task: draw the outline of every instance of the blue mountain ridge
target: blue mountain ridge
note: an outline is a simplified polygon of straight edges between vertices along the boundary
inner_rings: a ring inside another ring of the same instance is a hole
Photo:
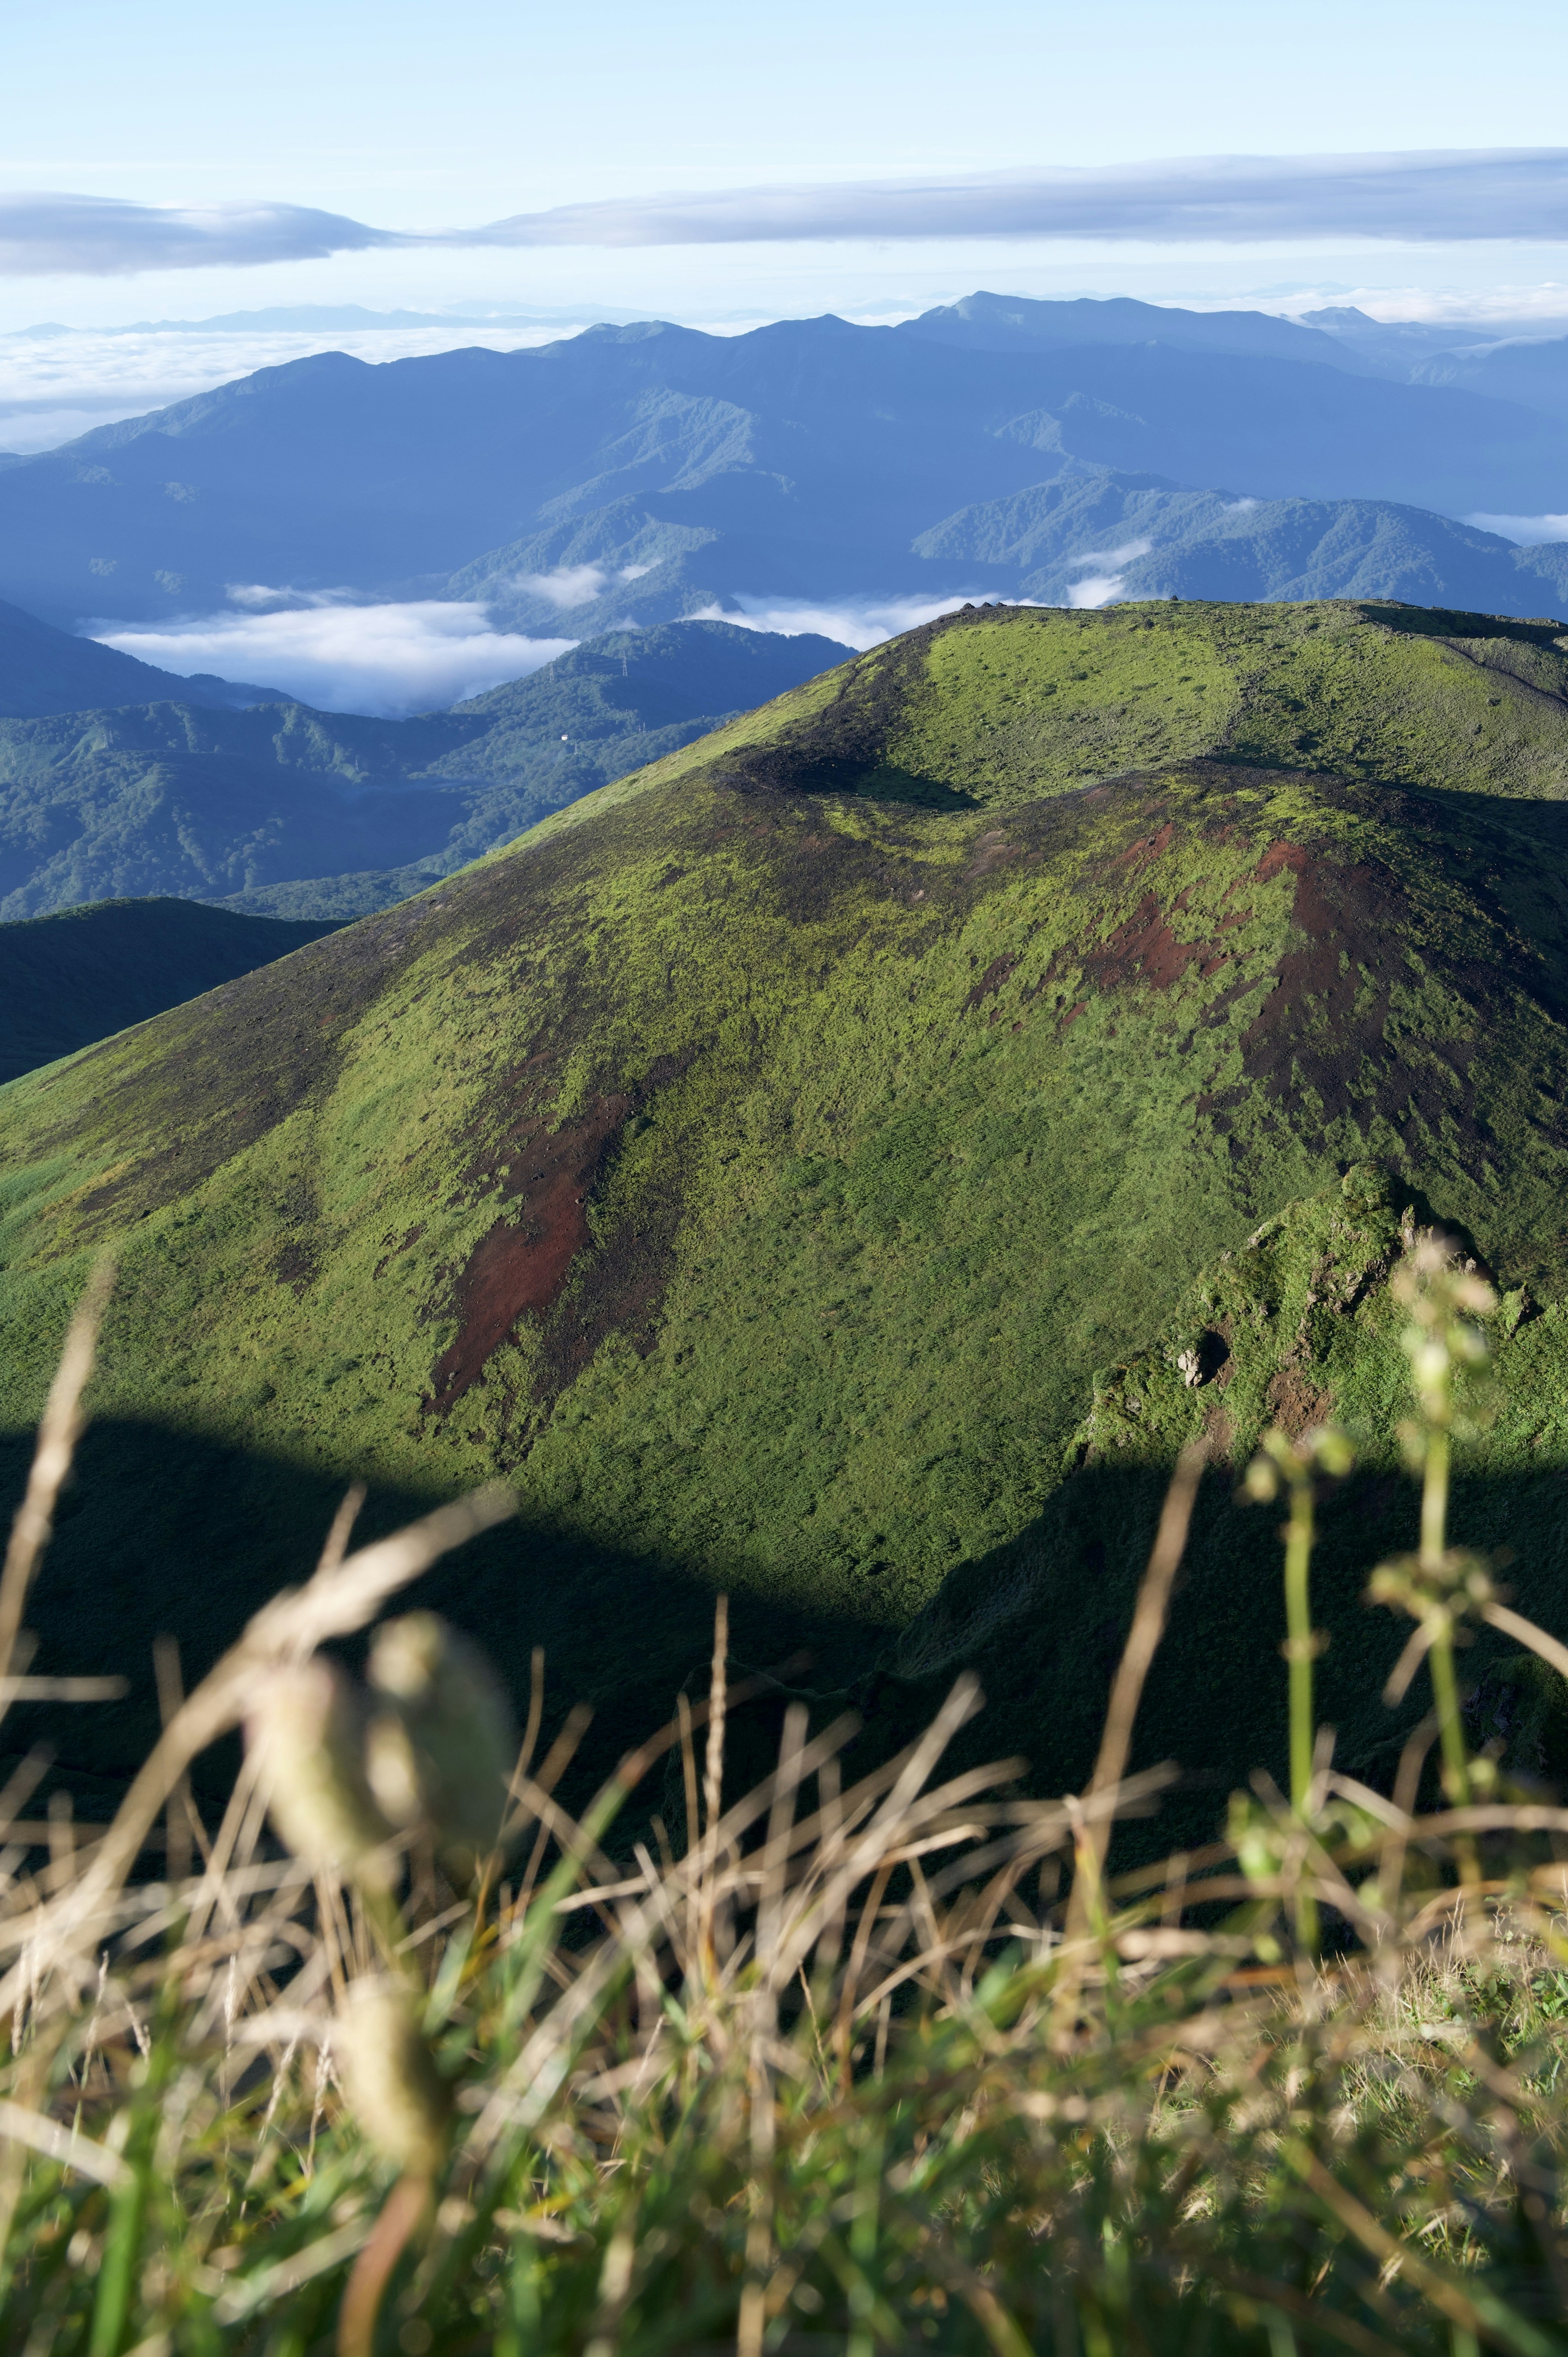
[[[1551,513],[1568,504],[1568,423],[1515,397],[1366,372],[1348,339],[1259,315],[1175,315],[1124,304],[1056,305],[1023,336],[977,298],[898,328],[857,327],[829,316],[719,337],[658,322],[607,327],[521,353],[468,350],[374,366],[331,352],[268,370],[141,418],[110,425],[0,472],[0,595],[69,628],[91,613],[144,620],[220,607],[232,584],[378,597],[482,596],[510,625],[587,635],[630,618],[645,624],[754,598],[776,603],[874,595],[955,595],[968,586],[959,559],[931,554],[927,536],[959,512],[1077,472],[1132,474],[1265,501],[1369,500],[1445,515]],[[542,576],[585,565],[601,576],[567,588]]]

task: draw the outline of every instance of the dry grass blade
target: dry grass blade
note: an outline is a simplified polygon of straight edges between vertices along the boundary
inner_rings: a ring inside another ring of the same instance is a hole
[[[119,1700],[128,1692],[128,1681],[122,1676],[26,1676],[0,1677],[0,1704],[16,1700],[82,1703]]]
[[[304,1590],[278,1598],[255,1615],[242,1637],[183,1705],[134,1781],[106,1836],[80,1879],[28,1927],[27,1949],[0,1985],[0,2011],[16,2001],[29,1979],[48,1958],[91,1939],[99,1916],[122,1886],[163,1809],[193,1760],[242,1717],[258,1669],[285,1657],[305,1658],[325,1639],[353,1632],[367,1624],[386,1598],[451,1549],[510,1516],[517,1509],[513,1493],[493,1485],[436,1511],[336,1566],[325,1564]]]
[[[1133,1619],[1112,1690],[1096,1764],[1083,1802],[1095,1803],[1123,1783],[1134,1724],[1147,1675],[1164,1633],[1173,1585],[1185,1551],[1192,1513],[1208,1452],[1201,1443],[1183,1450],[1169,1485],[1152,1551],[1137,1598]],[[1081,1938],[1101,1901],[1101,1878],[1111,1835],[1112,1816],[1087,1809],[1078,1845],[1079,1866],[1068,1928],[1069,1941]]]
[[[199,1845],[206,1857],[211,1855],[194,1800],[188,1774],[180,1775],[169,1798],[166,1835],[169,1874],[177,1883],[183,1883],[189,1873],[194,1846]],[[162,1727],[166,1729],[177,1717],[185,1699],[179,1648],[175,1639],[162,1635],[154,1643],[155,1673]]]
[[[131,2172],[117,2154],[93,2140],[64,2129],[56,2121],[16,2104],[0,2098],[0,2137],[27,2147],[106,2186],[114,2187],[126,2182]]]
[[[1434,1643],[1437,1632],[1435,1623],[1423,1621],[1415,1627],[1389,1675],[1382,1691],[1382,1697],[1387,1707],[1396,1707],[1402,1702],[1419,1668]]]
[[[1568,1647],[1529,1620],[1499,1603],[1493,1601],[1480,1607],[1481,1617],[1493,1626],[1533,1650],[1568,1680]]]
[[[720,1814],[726,1709],[725,1692],[727,1665],[728,1598],[722,1594],[716,1598],[704,1783],[704,1832],[711,1835]]]
[[[494,1482],[445,1506],[336,1564],[326,1560],[304,1590],[276,1598],[252,1620],[241,1645],[251,1660],[285,1657],[303,1658],[330,1639],[364,1628],[390,1597],[452,1549],[516,1513],[518,1501],[511,1490]]]
[[[1096,1766],[1084,1797],[1092,1798],[1122,1783],[1144,1685],[1164,1632],[1174,1580],[1185,1551],[1193,1507],[1208,1452],[1201,1445],[1183,1451],[1167,1491],[1149,1562],[1139,1591],[1132,1626],[1111,1692]]]
[[[94,1365],[100,1331],[116,1276],[113,1261],[102,1261],[94,1270],[74,1315],[47,1400],[25,1493],[14,1521],[0,1582],[0,1677],[12,1669],[30,1582],[52,1534],[54,1514],[59,1491],[69,1473],[83,1426],[81,1398]],[[10,1696],[0,1695],[0,1714]]]
[[[355,1523],[365,1501],[367,1488],[363,1482],[356,1481],[349,1486],[338,1508],[325,1541],[317,1566],[317,1577],[336,1573],[345,1558]]]

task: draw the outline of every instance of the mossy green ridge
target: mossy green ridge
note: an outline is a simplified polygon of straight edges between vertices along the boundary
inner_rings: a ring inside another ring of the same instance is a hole
[[[1386,1786],[1412,1726],[1431,1706],[1423,1677],[1396,1710],[1381,1695],[1411,1625],[1365,1600],[1369,1569],[1417,1544],[1417,1499],[1402,1469],[1396,1428],[1412,1412],[1402,1309],[1387,1279],[1432,1211],[1424,1200],[1374,1164],[1354,1164],[1341,1183],[1284,1207],[1215,1259],[1182,1295],[1145,1347],[1099,1372],[1044,1514],[1014,1544],[963,1568],[887,1647],[867,1699],[882,1746],[918,1730],[961,1666],[979,1673],[990,1706],[959,1747],[965,1758],[1038,1750],[1038,1727],[1050,1727],[1053,1766],[1069,1785],[1088,1779],[1169,1469],[1182,1447],[1200,1441],[1209,1453],[1181,1581],[1140,1716],[1136,1764],[1175,1758],[1197,1773],[1133,1850],[1212,1832],[1216,1797],[1262,1768],[1286,1785],[1279,1512],[1251,1503],[1238,1483],[1264,1428],[1337,1422],[1356,1449],[1352,1474],[1324,1485],[1313,1574],[1314,1619],[1327,1641],[1316,1672],[1320,1720],[1336,1731],[1338,1769]],[[1453,1533],[1455,1543],[1504,1557],[1516,1606],[1552,1629],[1568,1619],[1568,1556],[1560,1512],[1568,1439],[1568,1309],[1519,1283],[1503,1292],[1489,1327],[1493,1364],[1461,1391]],[[1472,1742],[1494,1741],[1526,1779],[1568,1781],[1568,1692],[1545,1664],[1478,1626],[1465,1655]]]
[[[106,1437],[37,1605],[49,1666],[132,1668],[136,1644],[176,1626],[197,1665],[268,1588],[300,1571],[293,1499],[362,1472],[403,1500],[502,1472],[519,1487],[522,1518],[441,1591],[515,1675],[544,1641],[563,1703],[588,1690],[609,1733],[667,1697],[702,1650],[714,1588],[734,1592],[743,1651],[817,1646],[819,1684],[843,1679],[973,1580],[1013,1579],[1015,1549],[1060,1512],[1094,1379],[1157,1336],[1196,1275],[1270,1220],[1369,1160],[1471,1238],[1504,1286],[1551,1307],[1568,1276],[1568,663],[1554,627],[1376,607],[1157,606],[1084,614],[983,608],[912,633],[586,799],[438,888],[0,1095],[0,1313],[5,1321],[4,1415],[18,1456],[91,1255],[112,1243],[122,1265],[96,1398]],[[1568,1464],[1556,1315],[1529,1320],[1534,1468]],[[1050,1780],[1076,1739],[1051,1686],[1024,1748]],[[1151,1469],[1130,1458],[1114,1473],[1128,1530],[1147,1534]],[[124,1765],[141,1724],[131,1706],[79,1743]],[[135,1479],[163,1484],[156,1549],[130,1539]],[[1253,1680],[1262,1591],[1237,1612],[1234,1676]],[[1094,1685],[1073,1639],[1057,1681]]]

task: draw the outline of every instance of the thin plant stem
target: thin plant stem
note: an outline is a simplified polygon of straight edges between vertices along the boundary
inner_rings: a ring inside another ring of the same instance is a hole
[[[1291,1795],[1296,1813],[1305,1816],[1308,1807],[1314,1770],[1315,1730],[1314,1637],[1310,1598],[1310,1565],[1315,1538],[1315,1512],[1310,1477],[1292,1482],[1290,1516],[1287,1523],[1284,1577],[1288,1640]]]
[[[1444,1760],[1444,1783],[1448,1798],[1455,1807],[1467,1807],[1471,1801],[1467,1752],[1464,1735],[1452,1639],[1445,1627],[1430,1646],[1429,1662]]]
[[[1429,1652],[1429,1663],[1444,1764],[1444,1785],[1451,1804],[1458,1809],[1470,1805],[1471,1792],[1467,1752],[1462,1722],[1453,1641],[1453,1616],[1444,1607],[1433,1607],[1434,1634]],[[1446,1422],[1433,1422],[1426,1434],[1421,1523],[1421,1561],[1423,1571],[1439,1572],[1446,1557],[1450,1465],[1450,1436]],[[1468,1834],[1456,1837],[1455,1847],[1464,1884],[1478,1884],[1481,1871],[1474,1840]]]
[[[59,1491],[70,1473],[84,1422],[80,1403],[94,1365],[100,1331],[115,1279],[114,1263],[105,1259],[94,1269],[72,1320],[48,1394],[23,1500],[16,1514],[0,1577],[0,1678],[9,1673],[16,1649],[27,1593],[38,1563],[49,1544]],[[5,1697],[0,1695],[0,1716],[4,1716]]]
[[[1314,1493],[1311,1469],[1305,1465],[1290,1483],[1290,1512],[1286,1529],[1284,1583],[1286,1608],[1289,1691],[1291,1797],[1294,1812],[1305,1824],[1310,1813],[1316,1741],[1314,1646],[1310,1590],[1310,1566],[1315,1539]],[[1320,1944],[1320,1924],[1316,1896],[1299,1889],[1294,1905],[1298,1941],[1308,1954],[1316,1956]]]
[[[1444,1424],[1434,1423],[1426,1433],[1421,1522],[1420,1556],[1423,1569],[1430,1573],[1440,1572],[1445,1554],[1450,1469],[1450,1434]]]

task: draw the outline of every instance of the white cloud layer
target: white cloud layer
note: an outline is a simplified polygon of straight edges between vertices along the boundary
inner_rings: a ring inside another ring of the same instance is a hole
[[[50,191],[20,191],[0,195],[0,274],[44,275],[72,272],[106,276],[174,268],[246,265],[322,258],[336,253],[400,245],[411,241],[338,215],[286,203],[259,202],[197,207],[152,206],[108,198]]]
[[[367,606],[320,601],[283,610],[256,610],[269,601],[290,594],[256,585],[241,588],[236,602],[249,610],[209,615],[162,626],[98,623],[91,634],[101,641],[183,677],[203,672],[277,690],[319,708],[397,717],[446,706],[536,670],[577,643],[572,639],[536,639],[494,631],[484,605],[432,600]]]
[[[374,249],[619,247],[806,241],[1017,238],[1244,244],[1328,237],[1448,243],[1496,239],[1559,242],[1568,239],[1568,149],[1558,147],[1275,156],[1199,156],[1109,166],[672,193],[573,204],[468,229],[399,233],[302,206],[267,202],[203,208],[166,207],[48,191],[0,196],[0,274],[125,274],[148,270],[297,261]]]
[[[1125,575],[1118,573],[1106,575],[1089,575],[1068,586],[1066,602],[1069,608],[1077,609],[1097,609],[1115,600],[1122,593],[1125,585]]]
[[[961,595],[937,600],[915,598],[864,598],[813,604],[801,601],[774,601],[738,596],[737,609],[714,604],[700,609],[690,619],[724,621],[746,628],[788,635],[820,634],[862,651],[904,631],[956,610],[970,601]]]
[[[1094,566],[1113,567],[1122,565],[1148,553],[1153,544],[1146,538],[1136,538],[1112,550],[1083,554],[1067,560],[1070,568],[1079,571]]]
[[[1477,512],[1461,519],[1472,526],[1492,533],[1523,545],[1534,545],[1568,541],[1568,514],[1548,514],[1526,516]]]
[[[508,587],[514,592],[531,594],[564,610],[571,610],[596,601],[612,583],[629,584],[654,569],[650,565],[634,564],[613,569],[590,563],[574,566],[562,566],[551,572],[511,576]]]
[[[1560,240],[1568,237],[1568,148],[1326,156],[1195,157],[1100,167],[1064,167],[905,180],[671,194],[640,200],[587,203],[510,218],[474,235],[476,242],[529,245],[628,245],[854,238],[1015,237],[1243,243],[1338,236],[1428,242],[1503,238]]]

